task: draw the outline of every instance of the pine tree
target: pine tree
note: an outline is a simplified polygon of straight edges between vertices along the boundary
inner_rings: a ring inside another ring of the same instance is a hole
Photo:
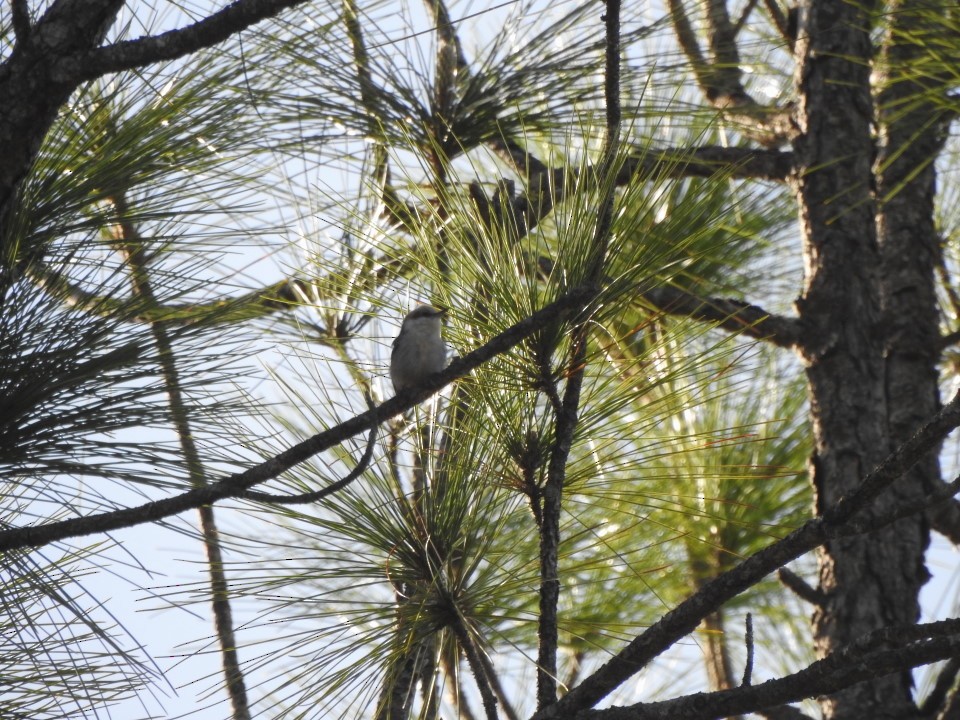
[[[960,511],[940,469],[941,443],[960,422],[960,401],[942,402],[940,386],[951,381],[959,301],[952,280],[958,226],[952,126],[959,111],[960,13],[954,3],[809,1],[799,4],[671,0],[661,9],[615,3],[468,5],[245,0],[197,18],[156,15],[110,0],[12,1],[0,24],[0,442],[3,717],[91,717],[156,685],[163,672],[85,585],[85,578],[125,553],[148,575],[161,569],[150,548],[123,546],[125,529],[155,523],[185,533],[205,549],[206,567],[193,589],[161,592],[171,606],[210,605],[231,717],[518,718],[793,717],[954,718],[960,619],[920,623],[920,591],[929,578],[930,529],[952,542],[960,538]],[[385,370],[400,317],[421,301],[445,307],[452,364],[434,381],[394,397]],[[920,687],[914,688],[912,669],[941,661]]]

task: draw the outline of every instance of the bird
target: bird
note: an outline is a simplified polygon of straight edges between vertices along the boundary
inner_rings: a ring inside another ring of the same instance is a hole
[[[390,367],[390,374],[396,393],[421,385],[426,378],[444,369],[447,363],[447,350],[441,336],[441,320],[447,311],[428,305],[420,305],[406,315],[403,321],[400,331],[393,344]]]

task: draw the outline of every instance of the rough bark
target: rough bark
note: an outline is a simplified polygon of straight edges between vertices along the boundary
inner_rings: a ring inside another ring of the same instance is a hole
[[[896,444],[905,440],[922,422],[923,414],[936,412],[940,406],[937,365],[940,356],[939,317],[935,287],[939,243],[933,217],[937,175],[933,161],[943,148],[947,119],[936,103],[936,77],[923,78],[914,71],[929,50],[917,42],[941,32],[931,24],[929,11],[914,0],[902,0],[891,9],[892,25],[885,42],[883,88],[878,98],[878,148],[876,164],[878,207],[877,228],[883,266],[883,298],[887,364],[886,387],[891,438]],[[929,453],[894,490],[900,499],[909,499],[942,483],[938,452]],[[901,542],[913,545],[912,553],[922,553],[928,543],[927,527],[918,521],[901,526]],[[928,577],[924,567],[902,568],[906,581],[917,588]],[[942,506],[941,515],[953,509],[952,502]]]
[[[10,201],[18,184],[26,175],[39,149],[41,143],[61,107],[76,87],[76,83],[59,81],[54,78],[54,65],[61,58],[98,45],[123,4],[123,0],[58,0],[51,5],[26,36],[21,35],[8,59],[0,67],[0,163],[0,239],[4,238],[5,219],[10,211]],[[5,247],[0,263],[10,260]]]
[[[891,447],[882,308],[882,259],[876,233],[877,204],[873,194],[873,165],[870,14],[873,5],[830,0],[812,0],[800,6],[800,36],[797,42],[800,136],[795,147],[801,170],[796,181],[805,261],[805,286],[797,307],[805,332],[801,352],[809,382],[814,445],[811,467],[818,516],[830,512],[842,497],[852,492],[859,477],[873,469]],[[823,658],[849,645],[855,638],[890,624],[909,625],[917,621],[919,588],[925,580],[923,569],[924,530],[917,519],[907,519],[872,535],[831,540],[819,550],[819,590],[824,600],[812,616],[816,655]],[[855,685],[820,700],[827,718],[909,718],[916,714],[908,676],[902,673]],[[902,481],[897,493],[886,492],[868,512],[881,513],[920,490]]]

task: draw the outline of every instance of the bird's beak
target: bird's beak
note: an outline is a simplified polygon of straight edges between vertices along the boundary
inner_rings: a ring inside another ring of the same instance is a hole
[[[441,307],[439,308],[435,308],[437,311],[437,316],[445,316],[448,312],[448,308]]]

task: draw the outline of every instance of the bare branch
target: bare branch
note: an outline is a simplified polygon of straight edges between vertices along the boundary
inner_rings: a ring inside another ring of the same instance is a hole
[[[951,657],[960,651],[960,620],[956,619],[909,627],[884,628],[882,632],[883,644],[889,644],[889,648],[863,651],[863,645],[874,646],[880,643],[873,633],[862,640],[810,665],[797,673],[760,684],[711,693],[698,693],[667,701],[583,712],[577,715],[578,719],[619,720],[704,720],[744,713],[820,695],[830,694],[856,683]],[[926,639],[917,639],[918,633],[926,633]]]
[[[711,59],[706,57],[699,43],[696,33],[683,5],[683,0],[668,0],[669,13],[680,46],[686,56],[697,83],[710,105],[724,112],[725,116],[740,124],[743,133],[766,147],[773,147],[796,137],[797,131],[793,124],[790,109],[766,106],[756,102],[746,91],[742,83],[742,73],[736,39],[736,30],[729,17],[725,0],[706,0],[702,3],[706,10],[707,37],[710,47]]]
[[[781,568],[778,572],[778,578],[782,584],[792,591],[799,597],[815,606],[819,607],[824,605],[826,598],[824,594],[810,585],[802,578],[787,568]]]
[[[752,677],[754,658],[754,643],[752,613],[747,612],[745,620],[745,634],[746,660],[742,679],[741,686],[750,686],[752,683]]]
[[[58,61],[55,66],[53,76],[60,82],[75,83],[96,78],[106,74],[135,68],[162,61],[172,60],[218,44],[246,28],[304,2],[306,0],[236,0],[225,8],[191,25],[152,36],[146,36],[70,55]]]
[[[790,33],[789,21],[787,16],[780,7],[777,0],[764,0],[765,5],[775,26],[792,51],[795,40],[795,33]]]
[[[757,306],[738,300],[718,298],[703,299],[685,291],[667,286],[662,286],[643,293],[642,298],[665,313],[716,323],[722,329],[747,335],[760,340],[764,340],[781,347],[795,347],[801,343],[801,325],[798,319],[773,315]]]
[[[669,148],[657,150],[643,150],[629,160],[621,173],[637,173],[648,175],[662,173],[668,177],[710,177],[727,173],[732,178],[749,178],[785,182],[793,172],[794,156],[792,152],[769,148],[762,149],[738,147],[701,146],[688,148]]]
[[[478,652],[478,657],[486,673],[487,679],[508,720],[520,720],[520,716],[512,705],[488,656],[482,652]]]
[[[598,291],[594,286],[582,286],[572,290],[466,355],[453,361],[447,369],[424,382],[422,387],[408,389],[378,406],[314,436],[248,470],[228,476],[201,488],[196,488],[178,495],[138,506],[94,515],[27,527],[12,528],[0,532],[0,552],[44,545],[68,538],[100,533],[163,519],[197,507],[239,495],[258,484],[275,477],[313,456],[338,444],[362,431],[402,413],[423,401],[451,382],[466,375],[475,368],[513,347],[547,323],[582,309],[595,297]]]
[[[207,558],[207,568],[210,579],[211,606],[216,634],[219,642],[226,689],[232,705],[234,720],[250,720],[251,716],[245,681],[239,658],[221,542],[213,506],[203,505],[198,508],[201,535]],[[150,325],[157,349],[172,422],[179,441],[191,485],[196,488],[207,485],[207,474],[194,435],[185,399],[177,361],[167,323],[162,320],[154,320]],[[135,296],[141,297],[151,305],[158,304],[147,264],[148,245],[136,223],[132,220],[126,192],[118,192],[111,199],[117,218],[110,229],[112,245],[125,256]]]

